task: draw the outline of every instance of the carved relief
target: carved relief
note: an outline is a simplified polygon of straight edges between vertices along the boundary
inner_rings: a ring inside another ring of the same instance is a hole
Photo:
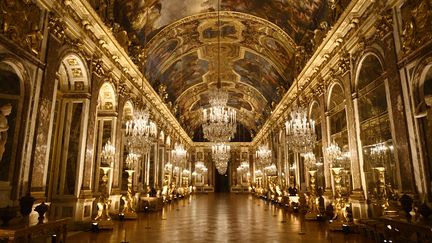
[[[391,10],[386,10],[388,11],[383,11],[380,15],[376,23],[375,24],[377,31],[376,33],[378,38],[380,39],[384,38],[387,34],[393,30],[393,19]]]
[[[342,73],[344,73],[350,70],[350,55],[345,48],[340,51],[339,57],[340,55],[339,63],[338,61],[339,71]]]
[[[65,35],[66,25],[64,21],[53,13],[50,13],[48,23],[48,27],[51,33],[56,37],[61,40],[64,40]]]
[[[429,0],[420,0],[416,5],[412,6],[408,6],[403,17],[403,42],[402,47],[404,52],[407,54],[414,50],[414,49],[423,45],[432,38],[432,13],[431,4]]]
[[[40,27],[41,14],[42,12],[36,5],[29,1],[19,0],[0,0],[0,33],[4,35],[23,48],[29,51],[36,56],[39,54],[43,37]]]

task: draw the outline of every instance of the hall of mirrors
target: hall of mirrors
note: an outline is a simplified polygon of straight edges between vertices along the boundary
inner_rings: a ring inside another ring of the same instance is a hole
[[[176,4],[161,0],[112,1],[102,0],[0,0],[0,218],[4,224],[0,227],[0,241],[13,234],[31,239],[35,234],[30,230],[25,237],[18,234],[20,225],[50,229],[66,239],[66,230],[109,229],[117,227],[116,222],[123,219],[138,220],[146,213],[164,210],[171,203],[194,196],[216,195],[220,192],[249,195],[307,220],[329,220],[328,229],[338,231],[349,227],[354,233],[369,232],[365,237],[379,241],[383,239],[425,241],[431,236],[432,164],[432,2],[428,0],[340,0],[276,1],[186,0]],[[391,226],[380,230],[375,225]]]

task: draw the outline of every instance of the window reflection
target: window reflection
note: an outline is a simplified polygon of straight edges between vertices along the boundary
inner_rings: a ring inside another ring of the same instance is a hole
[[[362,64],[362,68],[359,75],[358,86],[358,91],[359,95],[358,102],[361,141],[367,190],[369,197],[373,198],[377,196],[378,175],[376,168],[381,167],[385,167],[385,183],[395,189],[397,188],[396,177],[396,170],[394,154],[394,148],[392,140],[387,102],[387,98],[384,81],[382,68],[378,60],[375,56],[369,55]]]

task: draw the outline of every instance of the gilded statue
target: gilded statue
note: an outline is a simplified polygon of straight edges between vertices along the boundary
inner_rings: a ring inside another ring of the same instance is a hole
[[[2,159],[2,157],[5,151],[5,145],[7,141],[9,127],[8,123],[7,116],[9,116],[12,110],[12,106],[11,104],[7,104],[0,107],[0,162]]]

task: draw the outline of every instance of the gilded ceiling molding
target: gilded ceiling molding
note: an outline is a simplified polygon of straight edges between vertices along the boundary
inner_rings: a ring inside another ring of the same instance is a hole
[[[252,15],[239,12],[229,11],[220,11],[219,14],[222,18],[229,17],[236,19],[240,19],[249,20],[260,23],[264,26],[269,26],[276,34],[281,36],[285,40],[288,42],[282,44],[288,46],[295,47],[296,45],[294,41],[291,37],[276,25],[269,21]],[[164,28],[154,37],[147,43],[145,48],[145,52],[150,51],[147,49],[155,44],[151,43],[158,41],[156,36],[169,36],[174,33],[170,33],[172,28],[174,29],[192,21],[213,18],[217,18],[218,14],[217,12],[208,12],[189,16],[179,20],[170,24]]]

